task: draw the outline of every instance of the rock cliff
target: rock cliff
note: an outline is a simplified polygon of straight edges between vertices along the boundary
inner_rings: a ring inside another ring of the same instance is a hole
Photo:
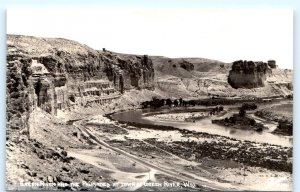
[[[25,130],[30,113],[34,108],[38,107],[53,115],[57,115],[57,109],[66,110],[70,109],[75,105],[86,107],[94,103],[103,104],[119,97],[127,90],[134,89],[154,89],[154,72],[151,59],[147,56],[127,55],[114,53],[107,51],[97,51],[85,45],[69,40],[57,38],[40,38],[28,36],[12,35],[7,35],[7,114],[8,132],[19,132]]]
[[[292,80],[292,70],[284,70],[278,69],[274,60],[269,60],[267,64],[262,62],[240,61],[229,63],[200,58],[171,58],[156,56],[121,54],[105,50],[99,51],[74,41],[58,38],[40,38],[28,36],[12,35],[7,35],[7,120],[8,134],[13,133],[27,133],[29,115],[34,108],[40,108],[53,115],[63,111],[70,110],[78,106],[84,108],[111,102],[121,97],[128,98],[123,96],[130,91],[138,91],[144,89],[151,90],[155,94],[165,97],[199,98],[212,96],[231,97],[255,97],[282,96],[291,94],[293,89]]]
[[[102,51],[104,52],[100,52],[101,58],[104,64],[105,68],[104,70],[109,80],[112,81],[116,89],[122,93],[126,90],[129,90],[133,88],[142,89],[146,88],[147,89],[154,89],[154,82],[153,84],[154,76],[154,71],[152,61],[147,55],[140,56],[134,55],[129,55],[111,52],[107,51]]]
[[[254,88],[263,87],[266,80],[266,74],[270,72],[270,69],[267,63],[260,62],[246,61],[239,60],[232,63],[232,69],[229,71],[228,82],[233,88],[245,88],[250,89]]]

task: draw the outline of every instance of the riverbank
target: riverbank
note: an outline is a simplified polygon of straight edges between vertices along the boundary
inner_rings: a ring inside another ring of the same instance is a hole
[[[217,182],[223,182],[224,186],[229,183],[248,187],[257,185],[263,180],[266,185],[270,186],[269,180],[281,178],[286,189],[290,189],[291,169],[291,148],[287,148],[269,145],[261,145],[254,143],[234,140],[215,135],[205,134],[180,130],[174,130],[164,131],[164,129],[151,129],[143,127],[138,128],[128,124],[118,123],[114,125],[111,124],[109,130],[103,125],[96,125],[94,120],[93,123],[87,126],[90,131],[114,147],[120,148],[130,153],[140,157],[156,165],[190,175],[195,175],[211,179]],[[280,155],[284,156],[280,162],[288,166],[277,165],[272,162],[268,163],[264,161],[264,157],[272,159]],[[242,170],[246,165],[246,175],[243,175]],[[285,164],[285,156],[289,159],[289,163]],[[230,175],[230,179],[226,178]]]
[[[189,138],[190,142],[187,144],[187,140],[184,140],[183,143],[173,143],[179,146],[189,145],[185,147],[192,149],[193,145],[195,147],[194,152],[199,151],[200,157],[204,157],[208,156],[216,158],[227,159],[234,160],[243,163],[247,163],[250,165],[259,166],[269,168],[274,168],[272,166],[281,171],[286,171],[291,172],[292,168],[291,162],[286,162],[287,160],[292,158],[292,147],[284,147],[277,145],[273,145],[265,143],[260,144],[254,142],[238,140],[233,138],[217,135],[194,131],[184,130],[180,129],[170,126],[167,127],[159,125],[152,125],[140,124],[128,122],[119,122],[125,125],[131,127],[137,127],[137,129],[146,129],[155,132],[159,132],[156,136],[162,136],[164,132],[177,132],[181,134],[183,138]],[[110,131],[114,130],[117,134],[119,132],[117,128],[112,129],[113,124],[110,125]],[[168,144],[169,143],[174,141],[171,141],[166,138],[165,137],[162,141],[166,140]],[[87,124],[97,126],[97,124],[94,120],[93,123]],[[234,157],[237,153],[240,158],[234,159]],[[139,134],[135,135],[139,138]],[[122,134],[127,134],[122,131]],[[168,135],[172,138],[174,136]],[[151,136],[155,138],[153,134]],[[216,142],[212,142],[213,139]],[[268,152],[269,149],[272,152]],[[207,150],[208,154],[205,154]],[[173,152],[176,153],[176,150]],[[223,155],[222,157],[219,155]]]
[[[275,128],[274,133],[282,135],[292,136],[293,134],[293,104],[281,104],[283,105],[278,105],[270,107],[267,107],[261,110],[255,112],[255,115],[261,118],[265,119],[269,121],[273,121],[278,123],[278,125],[276,129]]]
[[[270,107],[266,107],[256,112],[255,115],[256,115],[265,119],[277,122],[284,121],[292,121],[293,119],[293,104],[291,103],[289,104],[285,104],[277,105]]]

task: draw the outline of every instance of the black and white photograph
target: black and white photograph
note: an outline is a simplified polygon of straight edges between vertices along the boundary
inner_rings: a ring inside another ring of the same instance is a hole
[[[262,9],[176,8],[114,8],[94,7],[72,8],[49,8],[25,7],[8,9],[6,15],[6,168],[6,190],[31,191],[200,191],[293,191],[293,10],[284,8]]]

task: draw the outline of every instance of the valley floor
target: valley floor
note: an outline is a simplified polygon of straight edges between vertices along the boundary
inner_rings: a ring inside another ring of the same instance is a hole
[[[107,189],[122,190],[144,190],[177,191],[185,189],[190,191],[209,190],[274,190],[287,191],[292,190],[292,174],[289,167],[285,168],[266,164],[259,158],[278,158],[279,166],[282,159],[286,157],[285,161],[291,163],[292,157],[292,148],[272,145],[266,145],[236,140],[215,135],[201,134],[194,132],[174,130],[164,131],[164,130],[130,126],[125,123],[114,122],[102,115],[106,113],[119,110],[117,101],[100,110],[96,108],[80,109],[69,111],[59,111],[59,118],[50,115],[40,109],[33,111],[30,121],[30,139],[25,135],[20,139],[19,143],[7,142],[6,152],[7,158],[6,164],[7,188],[12,190],[21,189],[32,190],[36,189],[87,190],[103,190]],[[122,100],[124,109],[135,109],[138,103],[126,103],[126,96]],[[253,158],[262,163],[253,164]],[[132,94],[127,96],[128,100],[132,100]],[[234,160],[234,158],[244,159],[244,161]],[[72,120],[77,120],[70,123],[65,120]],[[56,186],[44,186],[51,183]],[[177,116],[169,116],[178,120]],[[239,154],[243,150],[246,154]],[[34,184],[41,186],[28,186]],[[252,157],[247,161],[247,156]]]

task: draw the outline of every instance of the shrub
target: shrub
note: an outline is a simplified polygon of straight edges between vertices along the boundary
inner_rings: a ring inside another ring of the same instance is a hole
[[[245,110],[253,110],[257,109],[257,105],[254,103],[243,103],[241,108]]]
[[[246,112],[242,107],[239,112],[239,116],[241,117],[245,117],[246,113]]]
[[[250,125],[253,126],[257,123],[256,122],[254,119],[250,119]]]

